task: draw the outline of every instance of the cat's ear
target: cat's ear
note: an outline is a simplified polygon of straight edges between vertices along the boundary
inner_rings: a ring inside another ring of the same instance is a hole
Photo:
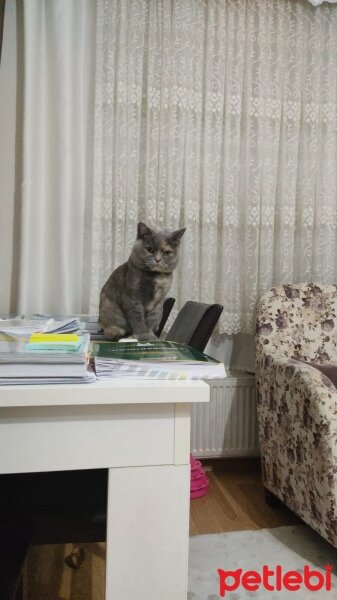
[[[184,228],[180,229],[175,231],[170,234],[170,240],[174,245],[178,245],[183,235],[186,230],[185,226]]]
[[[141,222],[138,223],[137,232],[137,239],[144,237],[146,235],[153,235],[153,231],[143,223]]]

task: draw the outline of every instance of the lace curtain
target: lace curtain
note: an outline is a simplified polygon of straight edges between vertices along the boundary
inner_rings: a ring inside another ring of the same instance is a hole
[[[26,0],[17,7],[23,7],[23,32],[18,29],[18,70],[16,141],[16,184],[13,268],[12,272],[13,310],[24,312],[97,312],[100,287],[113,268],[126,259],[135,237],[138,220],[174,228],[186,225],[179,269],[175,274],[172,294],[178,298],[177,307],[189,299],[224,304],[220,332],[252,332],[256,302],[261,293],[273,284],[314,279],[329,283],[337,280],[336,239],[336,178],[337,6],[327,3],[315,8],[306,0],[84,0],[47,0],[33,3]],[[3,235],[11,227],[3,222]]]
[[[134,239],[138,220],[154,225],[176,228],[185,225],[187,229],[172,293],[178,298],[178,306],[190,299],[224,304],[220,333],[253,332],[256,301],[264,290],[277,283],[312,280],[332,282],[337,280],[336,239],[336,180],[337,8],[327,4],[315,9],[305,0],[174,0],[98,0],[96,52],[95,144],[92,245],[93,258],[90,273],[91,310],[96,310],[100,287],[111,270],[127,258]]]

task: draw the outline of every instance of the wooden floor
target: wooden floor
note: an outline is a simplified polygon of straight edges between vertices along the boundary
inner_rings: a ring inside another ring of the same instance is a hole
[[[211,533],[218,533],[228,531],[249,530],[276,527],[298,523],[298,519],[282,505],[271,509],[265,502],[259,463],[255,460],[243,460],[213,461],[211,467],[205,467],[210,481],[209,493],[205,497],[191,501],[190,526],[190,535],[195,535]],[[212,469],[209,473],[208,468]]]
[[[195,535],[230,531],[269,528],[301,522],[282,505],[272,509],[266,505],[258,462],[254,460],[238,461],[215,461],[205,467],[210,481],[209,492],[205,497],[191,501],[190,534]],[[72,549],[72,545],[35,546],[30,549],[25,570],[25,600],[104,600],[104,589],[105,547],[103,543],[83,545],[87,557],[79,570],[73,570],[64,564],[64,559]]]

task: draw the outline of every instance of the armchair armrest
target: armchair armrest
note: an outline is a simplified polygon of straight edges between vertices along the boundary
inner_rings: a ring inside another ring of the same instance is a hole
[[[310,399],[311,408],[314,409],[311,414],[320,424],[322,416],[326,415],[330,423],[333,413],[336,417],[335,424],[337,432],[337,391],[330,379],[314,366],[288,357],[281,354],[274,353],[272,354],[263,354],[257,359],[256,372],[257,385],[258,389],[266,383],[268,387],[279,388],[288,396],[296,397],[298,402],[301,397],[303,401]]]
[[[337,391],[329,379],[314,367],[279,354],[269,354],[261,353],[257,359],[256,377],[257,387],[257,404],[264,485],[283,501],[306,522],[312,526],[333,544],[337,544]]]

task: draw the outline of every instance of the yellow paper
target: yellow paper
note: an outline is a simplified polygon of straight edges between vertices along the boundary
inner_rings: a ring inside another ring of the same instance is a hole
[[[33,333],[30,338],[30,342],[76,342],[80,339],[77,334],[73,334],[41,333]]]

